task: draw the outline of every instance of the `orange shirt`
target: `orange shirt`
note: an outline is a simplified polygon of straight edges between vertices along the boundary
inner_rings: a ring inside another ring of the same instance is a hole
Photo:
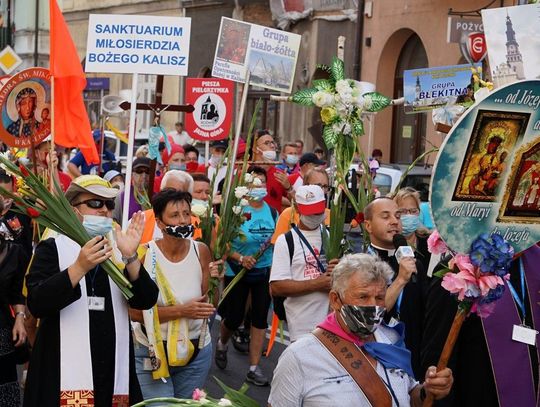
[[[298,224],[299,220],[299,215],[297,211],[292,207],[288,207],[282,211],[278,219],[276,226],[275,231],[272,237],[271,243],[274,244],[279,236],[291,230],[291,224]],[[325,220],[325,224],[327,227],[330,223],[330,209],[326,208],[325,210],[326,216]]]
[[[154,231],[157,226],[156,222],[155,215],[152,209],[144,211],[145,217],[145,224],[144,229],[142,235],[140,244],[145,244],[152,240],[154,235]],[[193,238],[194,240],[202,238],[202,233],[201,229],[197,227],[200,221],[199,217],[192,215],[191,218],[191,222],[195,228]]]

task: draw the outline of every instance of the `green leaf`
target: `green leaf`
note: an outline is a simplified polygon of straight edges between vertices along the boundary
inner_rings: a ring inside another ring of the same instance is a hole
[[[445,268],[442,269],[438,271],[433,273],[433,275],[439,277],[439,278],[443,278],[445,274],[452,272],[450,269],[445,267]]]
[[[318,79],[320,80],[315,80],[313,81],[313,85],[317,90],[321,91],[334,92],[334,87],[331,81],[327,79]]]
[[[345,77],[344,62],[340,59],[334,56],[332,60],[332,65],[331,63],[330,71],[332,79],[336,82],[339,80],[343,80]]]
[[[320,69],[328,73],[331,73],[331,69],[328,65],[322,64],[317,64],[316,67],[318,69]]]
[[[391,104],[391,99],[377,92],[371,92],[363,95],[366,102],[366,106],[364,110],[370,112],[377,112],[382,110]]]
[[[225,393],[226,398],[230,400],[235,406],[244,407],[259,407],[259,403],[253,399],[247,396],[243,393],[239,391],[233,389],[226,385],[221,381],[217,377],[213,376],[214,379],[222,389]]]
[[[358,120],[355,120],[351,123],[352,127],[352,132],[354,136],[360,136],[364,135],[364,128],[363,123],[361,119],[356,119]]]
[[[295,103],[305,106],[314,106],[314,104],[312,100],[312,96],[318,91],[316,88],[305,88],[307,89],[302,89],[298,91],[293,94],[291,100]]]
[[[327,148],[329,149],[333,149],[336,144],[338,138],[338,134],[334,132],[332,126],[324,126],[323,133],[323,139]]]

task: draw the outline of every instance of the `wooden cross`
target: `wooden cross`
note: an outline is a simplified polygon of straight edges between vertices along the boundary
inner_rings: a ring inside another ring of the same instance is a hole
[[[177,104],[179,105],[162,104],[164,75],[158,75],[157,77],[155,95],[155,103],[136,103],[136,110],[150,111],[154,111],[154,125],[159,126],[160,124],[160,115],[165,111],[181,112],[192,113],[194,110],[194,106],[190,104],[184,105]],[[148,196],[150,200],[152,197],[154,188],[153,187],[155,177],[155,173],[157,164],[157,160],[153,159],[151,162],[150,175],[148,189]],[[129,110],[131,107],[131,102],[125,101],[120,104],[120,107],[124,110]]]

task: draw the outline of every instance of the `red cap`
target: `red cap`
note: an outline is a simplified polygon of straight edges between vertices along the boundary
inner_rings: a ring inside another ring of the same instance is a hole
[[[164,164],[167,165],[170,159],[173,155],[177,153],[181,153],[184,154],[185,152],[182,146],[181,146],[177,144],[171,144],[171,150],[170,155],[165,147],[164,151],[163,149],[162,155],[162,159]]]

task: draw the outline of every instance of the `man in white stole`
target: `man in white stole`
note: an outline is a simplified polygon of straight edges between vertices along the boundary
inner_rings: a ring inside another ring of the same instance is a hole
[[[117,191],[106,181],[96,175],[85,175],[74,180],[66,193],[66,197],[82,221],[85,228],[93,238],[82,247],[63,234],[43,241],[37,247],[27,277],[28,305],[33,315],[40,318],[40,324],[29,368],[25,391],[24,406],[55,407],[59,406],[126,407],[142,400],[134,368],[133,349],[127,308],[148,309],[155,304],[158,294],[157,287],[137,258],[136,253],[144,225],[144,217],[142,213],[135,214],[127,230],[123,233],[116,224],[113,231],[112,212]],[[125,268],[125,274],[132,284],[133,296],[128,302],[100,265],[109,259]]]

